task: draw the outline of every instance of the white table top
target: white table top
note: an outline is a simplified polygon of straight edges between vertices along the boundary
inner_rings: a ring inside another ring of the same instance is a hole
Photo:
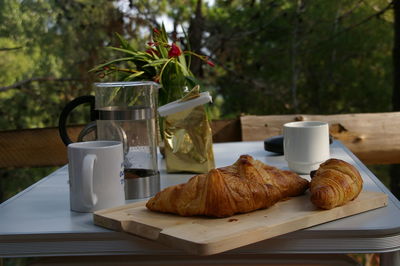
[[[92,214],[71,212],[69,208],[68,173],[67,167],[64,166],[45,178],[0,205],[0,257],[47,256],[72,255],[153,254],[183,254],[180,250],[170,248],[154,242],[124,233],[111,231],[94,225],[92,221]],[[400,203],[389,191],[352,153],[339,142],[335,141],[331,146],[331,157],[342,159],[357,166],[364,180],[364,189],[372,191],[383,191],[389,195],[389,203],[386,207],[334,221],[260,242],[230,251],[228,253],[252,254],[275,253],[352,253],[375,252],[388,252],[400,250]],[[236,142],[230,143],[213,144],[217,167],[231,164],[242,154],[248,154],[266,163],[284,169],[288,167],[283,157],[267,152],[263,148],[263,142]],[[191,174],[167,174],[165,170],[164,161],[160,159],[161,184],[162,188],[187,181]]]

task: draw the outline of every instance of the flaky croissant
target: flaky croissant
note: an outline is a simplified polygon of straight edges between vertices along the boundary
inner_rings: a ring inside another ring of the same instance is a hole
[[[338,206],[341,206],[354,199],[358,196],[362,189],[363,181],[361,176],[357,169],[352,165],[344,161],[337,159],[330,159],[321,164],[318,170],[311,172],[312,179],[310,184],[311,198],[312,203],[316,206],[323,209],[331,209]]]
[[[187,183],[169,187],[163,190],[157,194],[147,202],[146,207],[151,210],[155,211],[178,214],[182,216],[187,216],[202,215],[216,217],[227,217],[237,213],[244,213],[260,209],[267,208],[284,198],[291,196],[296,196],[303,193],[308,187],[309,182],[291,171],[283,171],[271,166],[266,165],[259,161],[255,160],[250,155],[243,155],[232,165],[212,170],[207,173],[194,176]]]

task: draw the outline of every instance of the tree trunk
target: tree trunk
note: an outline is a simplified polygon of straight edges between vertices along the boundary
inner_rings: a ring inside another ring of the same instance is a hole
[[[394,35],[393,58],[393,93],[392,97],[393,111],[400,111],[400,1],[396,0],[394,0],[393,9],[394,7]]]
[[[393,0],[394,16],[394,35],[393,58],[393,84],[392,105],[393,111],[400,111],[400,0]],[[400,165],[396,164],[391,166],[390,173],[390,184],[391,190],[396,197],[400,199]]]
[[[189,40],[190,46],[192,51],[198,54],[201,54],[201,50],[202,44],[201,45],[203,31],[204,27],[204,20],[202,12],[202,0],[197,0],[195,15],[190,21],[190,25],[188,35],[189,33]],[[195,77],[200,79],[203,75],[202,66],[202,61],[196,57],[192,57],[191,65],[190,68]]]
[[[300,70],[298,60],[298,51],[301,23],[302,19],[301,16],[304,11],[305,7],[305,2],[302,0],[297,0],[297,4],[292,34],[291,45],[291,73],[292,77],[291,78],[291,85],[292,99],[293,109],[295,113],[299,113],[298,94],[297,92],[298,88],[298,79]]]

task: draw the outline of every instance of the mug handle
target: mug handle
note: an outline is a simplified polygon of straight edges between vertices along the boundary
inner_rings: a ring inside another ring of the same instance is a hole
[[[58,129],[59,129],[59,133],[62,140],[66,146],[72,143],[72,141],[69,137],[67,133],[66,125],[67,119],[71,111],[75,109],[78,106],[82,104],[89,103],[91,112],[90,113],[90,118],[93,122],[96,118],[95,117],[95,97],[91,95],[83,95],[85,96],[80,96],[71,101],[65,106],[60,115]]]
[[[84,201],[85,205],[91,208],[96,204],[98,200],[97,196],[94,192],[93,187],[93,176],[94,164],[97,157],[93,154],[88,154],[84,157],[83,162],[81,184],[82,190],[81,188],[83,203]]]

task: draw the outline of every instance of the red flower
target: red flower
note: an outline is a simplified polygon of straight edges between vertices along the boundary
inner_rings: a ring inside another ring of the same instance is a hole
[[[215,65],[213,62],[208,60],[207,63],[209,65],[212,67],[216,66]]]
[[[153,32],[156,34],[160,34],[160,32],[157,28],[153,28]]]
[[[150,41],[146,44],[148,44],[148,46],[155,46],[155,43]]]
[[[171,46],[170,51],[169,49],[168,56],[169,58],[173,57],[177,57],[181,55],[182,53],[179,47],[174,43]]]

